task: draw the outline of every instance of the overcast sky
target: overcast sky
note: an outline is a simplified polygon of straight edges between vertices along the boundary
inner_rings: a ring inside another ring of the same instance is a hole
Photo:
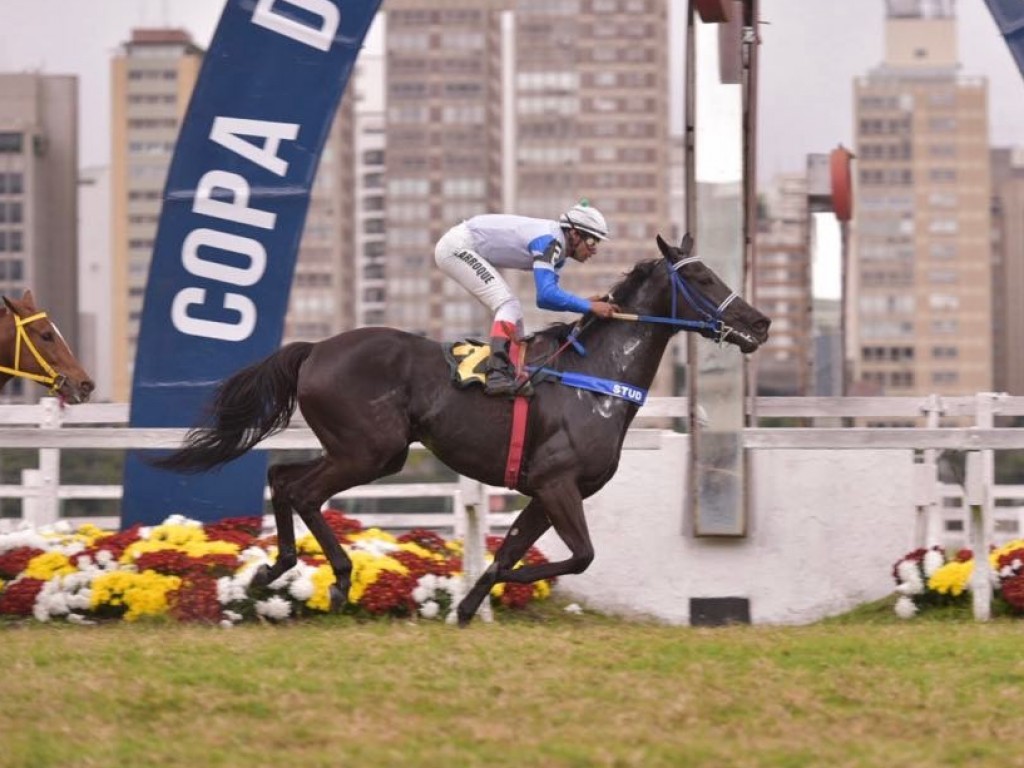
[[[852,79],[867,72],[883,58],[884,0],[836,2],[829,0],[761,0],[762,26],[759,145],[759,166],[763,182],[774,173],[803,170],[806,153],[829,151],[840,143],[852,147]],[[105,165],[109,158],[109,60],[134,26],[179,26],[188,29],[201,47],[210,43],[224,0],[0,0],[0,72],[36,70],[48,73],[78,75],[80,87],[81,165]],[[963,74],[988,78],[990,86],[990,138],[995,145],[1024,145],[1024,82],[983,0],[960,0],[957,4],[960,58]]]

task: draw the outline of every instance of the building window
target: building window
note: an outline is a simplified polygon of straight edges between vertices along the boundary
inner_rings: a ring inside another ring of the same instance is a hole
[[[0,132],[0,153],[21,153],[23,149],[23,134],[19,132]]]

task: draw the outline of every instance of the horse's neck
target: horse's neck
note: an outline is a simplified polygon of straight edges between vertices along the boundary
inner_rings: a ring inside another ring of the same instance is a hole
[[[588,339],[585,333],[580,340],[587,351],[578,368],[608,378],[646,388],[652,384],[672,333],[668,326],[625,321],[608,321]]]

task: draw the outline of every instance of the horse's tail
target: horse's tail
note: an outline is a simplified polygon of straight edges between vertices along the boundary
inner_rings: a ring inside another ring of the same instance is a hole
[[[148,462],[159,468],[185,473],[197,473],[209,470],[242,456],[265,438],[287,427],[295,408],[299,368],[315,346],[309,342],[296,342],[287,345],[263,360],[235,373],[217,387],[207,423],[189,430],[182,447],[172,453]]]

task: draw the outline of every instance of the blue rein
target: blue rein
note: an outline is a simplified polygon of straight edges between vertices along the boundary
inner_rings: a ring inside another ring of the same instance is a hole
[[[665,317],[649,315],[619,315],[623,319],[632,319],[643,322],[666,324],[694,330],[709,330],[718,336],[721,341],[727,333],[723,318],[725,310],[738,295],[734,290],[721,304],[716,306],[700,293],[692,288],[679,274],[679,270],[686,264],[700,261],[700,256],[689,256],[671,265],[665,261],[674,289],[671,295],[671,317]],[[677,317],[679,294],[704,319],[698,320],[685,320]]]

